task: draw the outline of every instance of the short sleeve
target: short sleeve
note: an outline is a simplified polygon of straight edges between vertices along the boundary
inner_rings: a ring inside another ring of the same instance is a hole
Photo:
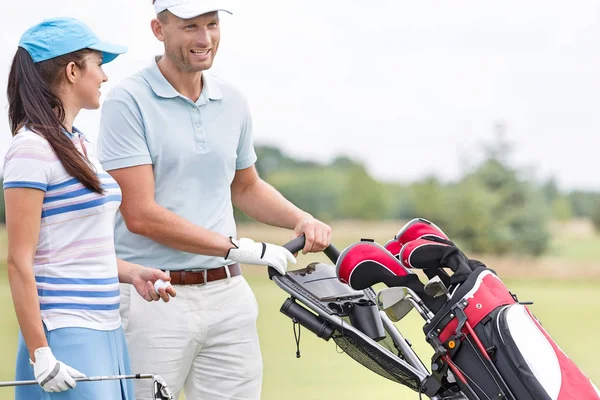
[[[152,164],[151,158],[146,139],[141,112],[131,95],[124,90],[119,88],[103,103],[97,147],[98,158],[105,171],[147,164]]]
[[[32,133],[19,133],[14,139],[5,157],[4,166],[3,188],[31,188],[46,191],[51,181],[52,169],[52,164],[60,162],[47,142],[42,138]]]
[[[245,169],[255,164],[257,160],[257,156],[255,152],[253,138],[253,130],[251,114],[247,103],[244,99],[244,108],[242,120],[240,139],[237,150],[237,154],[236,169],[239,170]]]

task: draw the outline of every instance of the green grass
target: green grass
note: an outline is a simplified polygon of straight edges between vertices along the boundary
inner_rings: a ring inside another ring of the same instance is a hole
[[[18,334],[17,324],[8,283],[7,283],[3,276],[0,280],[0,380],[14,380],[14,363],[16,354],[17,332]],[[2,391],[8,389],[0,389],[0,398],[7,398]]]
[[[551,224],[552,238],[548,256],[559,257],[566,260],[577,261],[581,261],[600,260],[600,235],[595,230],[591,222],[586,220],[573,220],[568,222],[556,223]]]
[[[402,398],[417,398],[413,392],[384,379],[364,368],[344,354],[340,354],[333,341],[325,342],[306,330],[301,331],[301,359],[295,358],[295,345],[291,321],[278,311],[287,295],[266,278],[266,273],[255,267],[246,274],[260,304],[259,331],[264,362],[263,400],[298,400],[336,398],[358,399],[365,398],[395,399]],[[521,281],[511,281],[506,284],[524,300],[534,300],[533,311],[560,346],[595,382],[600,383],[600,366],[596,361],[597,345],[594,341],[596,332],[600,331],[600,321],[593,316],[600,315],[600,283]],[[1,283],[0,336],[0,380],[12,380],[14,376],[14,363],[17,329],[9,293],[6,283]],[[420,317],[413,312],[397,325],[409,340],[426,363],[432,352],[422,338]],[[12,399],[11,389],[0,389],[0,399]]]
[[[553,240],[552,245],[550,250],[550,254],[554,254],[562,258],[573,260],[578,260],[585,261],[593,259],[594,260],[600,260],[600,236],[596,235],[586,237],[565,237]]]

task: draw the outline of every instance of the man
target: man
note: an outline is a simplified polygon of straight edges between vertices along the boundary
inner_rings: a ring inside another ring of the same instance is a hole
[[[239,263],[270,265],[285,274],[287,261],[296,261],[284,247],[237,238],[232,203],[248,215],[261,222],[293,230],[306,236],[305,253],[322,251],[330,242],[331,228],[293,205],[259,177],[254,166],[256,155],[253,148],[252,125],[247,102],[233,86],[203,72],[211,67],[218,48],[220,35],[218,11],[226,11],[205,0],[155,0],[154,5],[158,17],[151,22],[153,34],[164,44],[165,52],[151,66],[119,84],[111,93],[103,106],[99,142],[99,157],[104,167],[118,182],[124,196],[116,222],[115,237],[117,254],[125,260],[168,271],[179,295],[167,305],[148,304],[127,287],[122,288],[122,318],[134,371],[149,371],[160,374],[178,395],[182,388],[189,400],[260,399],[262,362],[256,329],[257,303],[251,290],[241,274]],[[141,384],[135,390],[138,400],[149,399],[149,390]]]

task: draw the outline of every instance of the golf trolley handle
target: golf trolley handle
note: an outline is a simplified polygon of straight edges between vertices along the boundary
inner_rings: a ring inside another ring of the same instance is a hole
[[[302,235],[298,237],[283,245],[283,247],[290,251],[292,254],[296,253],[300,251],[304,248],[305,244],[305,237],[306,236]],[[327,248],[322,251],[333,263],[336,263],[339,257],[340,253],[338,249],[334,245],[330,243],[330,244]]]
[[[301,235],[287,243],[282,246],[293,254],[297,253],[303,249],[305,245],[305,236]],[[340,252],[332,243],[322,252],[334,263],[336,263],[338,258],[339,258]],[[269,279],[272,279],[275,275],[279,276],[282,275],[273,268],[274,267],[269,267],[268,270]]]

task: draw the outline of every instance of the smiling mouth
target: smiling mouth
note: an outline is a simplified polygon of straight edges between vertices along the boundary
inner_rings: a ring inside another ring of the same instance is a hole
[[[207,49],[205,50],[190,50],[190,52],[194,55],[204,57],[202,56],[207,56],[211,50],[212,49]]]

